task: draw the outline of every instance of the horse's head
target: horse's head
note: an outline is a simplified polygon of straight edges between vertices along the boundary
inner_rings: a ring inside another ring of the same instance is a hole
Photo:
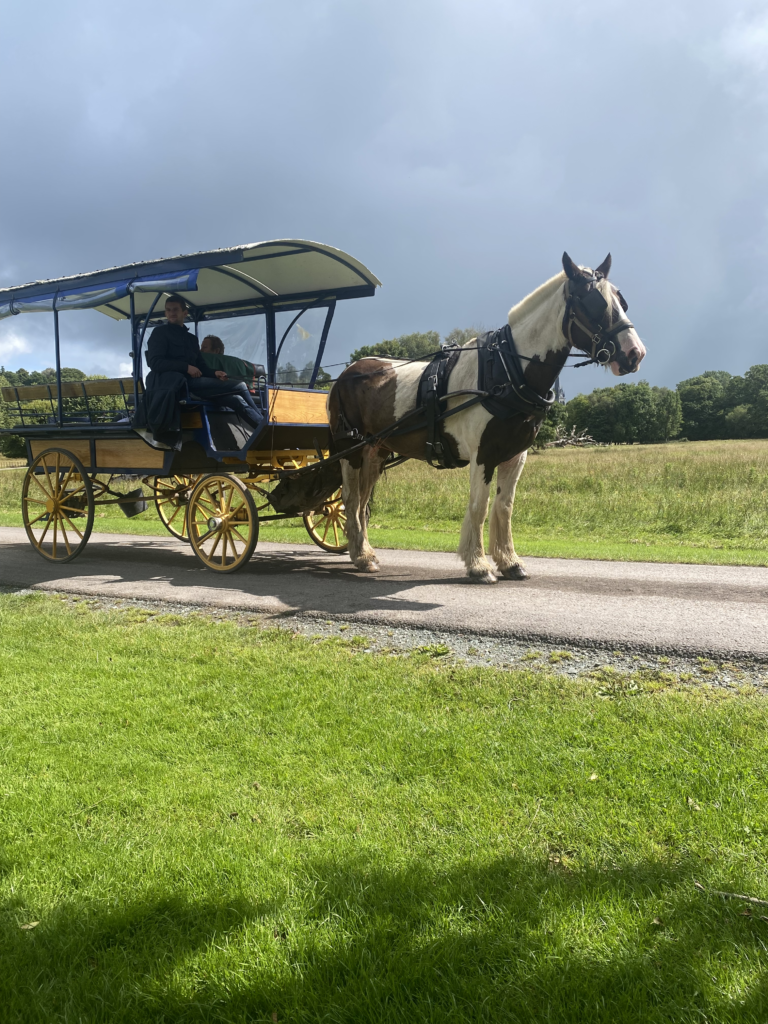
[[[636,372],[647,351],[633,325],[625,315],[628,307],[621,293],[608,279],[611,263],[610,253],[596,270],[577,266],[565,252],[562,261],[567,280],[566,289],[566,306],[563,328],[566,338],[577,348],[590,356],[590,361],[609,366],[616,376]]]

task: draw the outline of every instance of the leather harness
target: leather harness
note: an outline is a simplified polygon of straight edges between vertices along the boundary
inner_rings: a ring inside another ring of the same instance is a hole
[[[455,456],[442,428],[444,420],[480,402],[493,417],[508,419],[521,415],[540,424],[554,403],[556,397],[551,389],[544,397],[526,382],[521,357],[514,340],[510,325],[477,337],[478,367],[477,388],[448,392],[448,381],[460,355],[472,349],[450,346],[433,353],[420,378],[415,408],[374,438],[379,442],[420,429],[417,421],[423,419],[427,430],[426,457],[430,465],[439,469],[465,467],[469,462]],[[570,346],[589,352],[590,358],[576,366],[609,363],[618,351],[617,336],[634,325],[624,316],[614,324],[602,326],[609,304],[597,287],[602,276],[593,272],[592,277],[570,282],[562,326],[563,333]],[[358,448],[375,439],[366,438],[348,423],[342,409],[333,437],[338,449]],[[588,337],[591,349],[575,342],[571,332],[574,324]],[[444,408],[447,400],[462,395],[472,397],[451,409]],[[618,292],[622,309],[626,312],[627,304]]]

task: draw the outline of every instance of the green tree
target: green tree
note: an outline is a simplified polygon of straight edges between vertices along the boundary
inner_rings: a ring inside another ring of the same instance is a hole
[[[455,328],[446,335],[444,341],[444,345],[455,345],[462,346],[474,339],[485,333],[485,328],[476,326],[468,328]]]
[[[636,384],[621,383],[611,388],[595,389],[589,396],[578,395],[567,404],[566,426],[581,430],[585,429],[598,441],[609,443],[652,443],[669,439],[679,432],[682,414],[678,395],[666,388],[652,387],[644,380]]]
[[[744,390],[745,396],[751,408],[751,436],[763,437],[768,436],[768,364],[757,364],[748,370],[744,378]]]
[[[418,360],[440,349],[440,334],[434,330],[429,332],[407,334],[391,340],[386,340],[374,345],[364,346],[352,352],[350,356],[351,361],[367,357],[375,356],[409,360],[413,359]]]
[[[652,387],[652,392],[654,400],[655,410],[649,440],[658,442],[671,440],[679,435],[682,424],[682,408],[679,395],[676,391],[663,387]]]
[[[556,402],[550,409],[540,428],[534,443],[534,447],[540,448],[545,446],[548,443],[555,440],[557,427],[565,424],[567,415],[567,405]]]
[[[724,371],[707,371],[702,375],[682,381],[676,386],[680,399],[683,417],[683,432],[690,440],[702,440],[727,437],[726,418],[729,402],[729,393],[733,393],[732,379],[730,374]]]
[[[1,434],[0,439],[0,455],[7,458],[24,458],[26,451],[24,440],[16,435]],[[14,406],[3,401],[0,393],[0,429],[7,429],[13,426],[18,419]],[[0,366],[0,388],[14,385],[9,378],[12,376]]]

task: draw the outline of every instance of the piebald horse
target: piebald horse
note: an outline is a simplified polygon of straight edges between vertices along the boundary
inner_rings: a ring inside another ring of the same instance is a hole
[[[490,552],[501,578],[512,580],[528,578],[514,547],[511,520],[517,482],[545,414],[540,408],[524,409],[502,419],[489,412],[479,400],[451,416],[450,410],[467,404],[467,395],[478,390],[478,339],[473,339],[460,349],[447,382],[449,396],[441,408],[449,414],[441,423],[442,439],[456,459],[466,460],[470,467],[470,498],[461,531],[459,552],[471,581],[495,583],[498,579],[485,555],[483,534],[493,473],[497,470],[497,487],[490,518]],[[647,351],[626,315],[627,305],[618,289],[608,280],[611,255],[595,270],[578,266],[564,253],[563,270],[510,309],[508,322],[526,385],[547,401],[546,397],[573,347],[589,356],[588,361],[608,365],[616,376],[636,372]],[[391,455],[426,460],[428,433],[422,415],[409,416],[418,406],[419,383],[426,362],[405,362],[382,358],[363,358],[348,366],[331,389],[328,401],[329,423],[338,433],[343,428],[372,441],[342,461],[343,495],[346,510],[350,557],[360,571],[378,572],[378,559],[368,540],[366,509],[374,487]],[[401,421],[404,425],[391,437],[393,423]]]

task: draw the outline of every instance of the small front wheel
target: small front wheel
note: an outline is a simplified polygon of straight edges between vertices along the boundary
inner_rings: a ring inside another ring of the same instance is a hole
[[[342,553],[348,549],[349,543],[346,531],[346,515],[340,487],[331,497],[326,500],[320,508],[314,511],[304,514],[303,518],[306,529],[313,542],[326,551]]]
[[[22,513],[24,526],[29,539],[36,551],[47,560],[58,563],[70,562],[85,548],[93,526],[95,505],[91,482],[81,462],[65,449],[51,448],[38,455],[27,470],[22,489]]]
[[[220,573],[230,573],[238,570],[250,559],[258,539],[258,516],[254,501],[248,488],[238,477],[225,474],[213,474],[199,478],[192,491],[187,508],[187,534],[196,557],[207,568]]]
[[[198,480],[199,476],[175,475],[168,478],[162,478],[156,477],[152,482],[156,510],[161,521],[171,535],[183,541],[188,542],[187,523],[187,506],[192,489]]]

